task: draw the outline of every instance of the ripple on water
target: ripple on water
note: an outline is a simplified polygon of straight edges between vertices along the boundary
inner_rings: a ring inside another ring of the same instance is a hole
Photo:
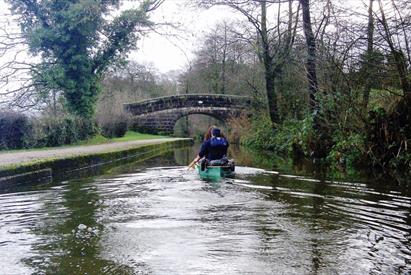
[[[236,168],[236,178],[213,182],[202,182],[194,171],[187,171],[185,167],[159,167],[137,170],[130,173],[69,182],[41,190],[0,194],[0,259],[9,273],[52,273],[58,268],[67,274],[78,272],[82,273],[123,274],[309,274],[405,274],[411,270],[410,225],[409,219],[411,198],[397,190],[379,191],[364,183],[326,181],[242,166]]]

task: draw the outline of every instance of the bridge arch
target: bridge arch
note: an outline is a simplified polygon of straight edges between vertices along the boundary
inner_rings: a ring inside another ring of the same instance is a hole
[[[162,97],[124,105],[125,110],[133,116],[132,121],[132,127],[137,130],[144,132],[156,133],[173,134],[176,122],[182,117],[195,114],[200,114],[210,116],[220,120],[225,121],[229,118],[238,116],[243,112],[248,110],[251,105],[251,98],[247,97],[230,95],[198,94],[186,94],[181,95]]]
[[[214,115],[204,114],[199,114],[191,114],[184,116],[180,117],[176,122],[173,130],[173,134],[177,136],[192,137],[199,137],[203,135],[210,125],[218,125],[225,134],[229,126],[229,121],[225,120],[220,117]]]

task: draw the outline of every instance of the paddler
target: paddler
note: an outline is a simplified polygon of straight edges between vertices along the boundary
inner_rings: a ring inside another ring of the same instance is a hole
[[[224,163],[228,162],[227,156],[227,152],[229,145],[228,141],[222,133],[220,129],[214,126],[213,126],[208,129],[205,138],[202,144],[199,152],[195,159],[189,165],[188,169],[192,168],[198,162],[202,159],[202,164],[206,165],[208,163],[212,164],[214,163],[220,165],[224,165]],[[207,139],[207,133],[211,133],[211,137]]]

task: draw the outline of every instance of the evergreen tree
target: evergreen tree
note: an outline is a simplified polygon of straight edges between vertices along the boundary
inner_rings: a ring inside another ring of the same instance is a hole
[[[8,0],[12,7],[12,12],[19,17],[20,26],[29,46],[29,50],[33,55],[41,57],[41,63],[32,70],[33,81],[39,94],[51,91],[58,91],[62,93],[65,99],[68,110],[72,113],[88,119],[94,115],[94,108],[100,88],[100,80],[104,72],[110,64],[118,60],[129,50],[134,47],[136,41],[141,33],[142,28],[152,26],[147,14],[157,7],[162,1],[143,1],[138,8],[129,9],[121,12],[118,16],[114,17],[113,12],[120,7],[120,0]]]

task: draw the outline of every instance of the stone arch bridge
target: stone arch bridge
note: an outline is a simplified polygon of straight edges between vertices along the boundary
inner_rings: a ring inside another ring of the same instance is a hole
[[[193,114],[202,114],[211,116],[219,120],[225,121],[230,117],[235,117],[240,115],[243,111],[247,111],[251,106],[251,98],[242,96],[228,95],[202,94],[184,94],[157,98],[124,105],[125,110],[133,116],[132,123],[134,129],[145,132],[156,133],[173,134],[176,122],[182,117]]]

